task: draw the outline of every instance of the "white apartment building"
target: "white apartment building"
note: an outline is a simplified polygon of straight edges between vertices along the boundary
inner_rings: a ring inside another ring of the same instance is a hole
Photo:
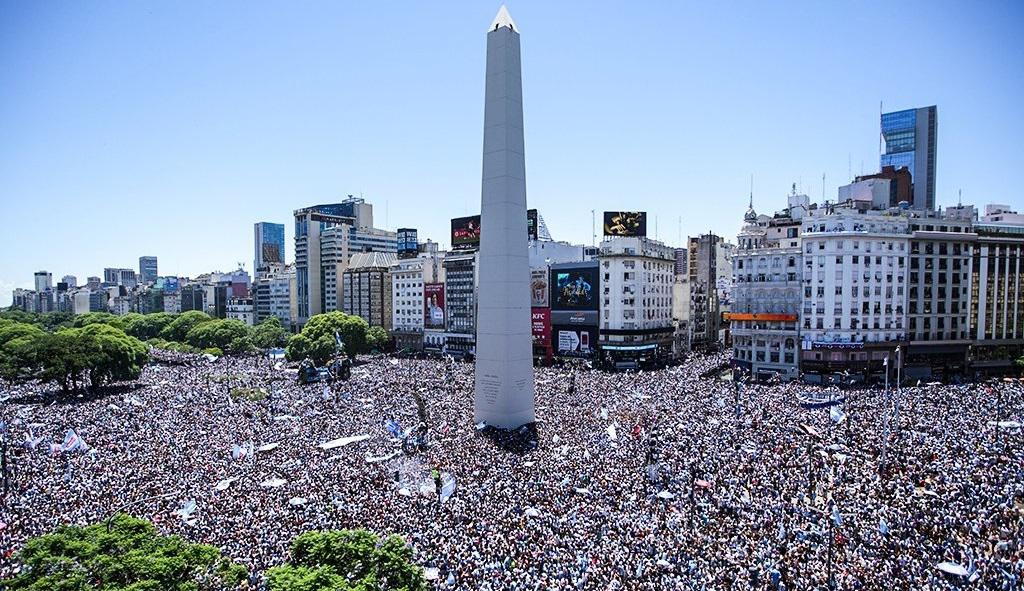
[[[250,326],[255,325],[255,313],[254,302],[252,298],[229,298],[227,303],[226,316],[229,319],[239,320]]]
[[[280,320],[283,327],[289,330],[293,321],[293,286],[295,278],[295,271],[294,266],[276,263],[266,265],[260,269],[252,290],[254,303],[255,323],[259,324],[269,317],[275,316]]]
[[[906,341],[907,280],[910,230],[907,216],[887,210],[859,210],[847,206],[826,206],[811,211],[802,219],[803,279],[804,290],[801,314],[801,364],[804,372],[823,376],[845,371],[866,375],[882,370],[883,360],[888,356],[895,358],[894,349]]]
[[[393,334],[396,341],[396,348],[420,350],[423,348],[425,303],[424,294],[424,283],[444,283],[444,269],[442,263],[445,252],[424,252],[414,258],[400,259],[391,267],[392,285],[392,318]],[[443,329],[439,329],[441,340],[443,345]]]
[[[733,348],[733,366],[741,369],[754,379],[765,380],[778,376],[782,379],[793,379],[799,377],[800,337],[799,317],[803,294],[803,269],[799,235],[800,221],[787,216],[758,216],[751,205],[744,218],[744,225],[738,236],[738,246],[732,259],[734,285],[731,310],[724,315],[729,323]]]
[[[658,241],[644,237],[608,237],[602,241],[599,258],[599,269],[601,288],[599,346],[606,362],[639,365],[668,359],[672,356],[674,330],[672,302],[675,262],[675,250]]]
[[[163,300],[164,307],[163,311],[166,313],[176,314],[181,312],[181,303],[179,294],[175,294],[165,293]]]

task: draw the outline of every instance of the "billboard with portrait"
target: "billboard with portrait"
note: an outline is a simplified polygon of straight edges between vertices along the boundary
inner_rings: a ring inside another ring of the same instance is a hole
[[[531,271],[531,307],[549,307],[549,292],[548,271],[545,269],[535,269]]]
[[[445,326],[445,296],[443,283],[428,283],[424,285],[424,328],[429,329],[443,329]]]
[[[551,295],[551,309],[556,310],[598,310],[599,299],[598,270],[596,266],[566,267],[555,267],[551,269],[550,277]]]
[[[605,211],[603,220],[604,236],[614,236],[643,237],[647,235],[647,227],[646,212],[615,211],[613,212]]]
[[[451,221],[451,242],[453,250],[463,250],[477,248],[479,247],[481,227],[480,229],[481,215],[454,218]]]

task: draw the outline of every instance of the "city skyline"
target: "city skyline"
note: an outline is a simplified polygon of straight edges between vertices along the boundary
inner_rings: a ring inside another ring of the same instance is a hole
[[[0,123],[10,134],[0,146],[0,193],[7,218],[0,246],[13,255],[0,260],[0,305],[8,304],[12,288],[31,288],[34,271],[96,277],[106,267],[134,267],[139,256],[156,255],[163,275],[192,276],[251,260],[251,224],[262,221],[286,224],[285,246],[295,240],[290,222],[293,210],[361,194],[376,207],[379,228],[416,227],[421,239],[447,243],[449,218],[477,213],[483,60],[477,22],[488,22],[500,3],[413,7],[396,14],[371,6],[316,6],[299,13],[266,9],[240,14],[229,6],[13,6],[0,26],[0,81],[19,92],[0,103]],[[881,4],[768,12],[754,5],[730,14],[666,5],[624,8],[597,4],[587,8],[515,2],[509,8],[527,27],[532,44],[523,53],[530,178],[528,206],[538,208],[557,239],[590,244],[586,210],[647,210],[653,235],[674,247],[709,229],[730,239],[741,224],[752,173],[757,210],[774,210],[794,181],[814,200],[829,199],[854,175],[877,171],[879,100],[886,112],[937,104],[941,114],[936,205],[954,205],[961,187],[965,204],[1006,203],[1020,210],[1021,200],[1005,172],[1024,168],[1024,157],[1014,142],[1024,131],[1014,100],[1024,85],[1022,50],[1012,34],[1022,8],[1006,3],[962,15],[952,7],[933,7],[904,38],[899,63],[882,63],[891,54]],[[684,36],[662,22],[685,23]],[[303,33],[275,37],[279,28]],[[379,35],[399,28],[404,35]]]

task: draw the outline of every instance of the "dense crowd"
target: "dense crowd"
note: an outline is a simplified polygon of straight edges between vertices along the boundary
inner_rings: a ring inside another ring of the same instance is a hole
[[[1024,384],[1006,381],[973,385],[905,387],[899,393],[850,389],[838,410],[803,408],[796,400],[811,387],[792,384],[736,386],[714,372],[724,356],[695,357],[682,366],[652,372],[614,373],[547,367],[536,371],[537,427],[504,434],[472,422],[473,365],[442,360],[366,359],[345,383],[300,385],[280,362],[251,358],[202,359],[182,355],[148,366],[136,384],[65,400],[29,387],[12,387],[0,417],[8,423],[10,486],[0,517],[0,576],[18,567],[11,555],[26,539],[65,523],[93,523],[121,510],[153,520],[161,531],[216,545],[251,570],[255,589],[265,568],[285,562],[291,538],[308,529],[361,527],[404,536],[436,588],[485,590],[594,589],[827,589],[871,589],[1021,588],[1024,580],[1024,458],[1019,422],[1024,414]],[[399,436],[420,424],[416,393],[426,402],[427,448],[403,451]],[[72,428],[90,449],[50,452]],[[265,400],[232,399],[233,388],[266,389]],[[319,444],[362,434],[370,437],[324,450]],[[32,448],[19,445],[28,432],[46,440]],[[447,493],[438,497],[434,471],[444,474]],[[194,499],[195,511],[174,513]]]

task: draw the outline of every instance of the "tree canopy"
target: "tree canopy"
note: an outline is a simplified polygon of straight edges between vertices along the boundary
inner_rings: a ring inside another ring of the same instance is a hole
[[[140,340],[145,341],[158,337],[163,330],[175,320],[176,316],[170,313],[158,312],[160,313],[142,314],[130,314],[126,316],[126,333]]]
[[[146,345],[111,325],[95,321],[78,328],[67,328],[51,333],[32,325],[4,322],[0,327],[0,377],[12,381],[38,380],[57,384],[64,391],[76,390],[87,383],[95,388],[111,382],[138,378],[148,358],[148,349]]]
[[[345,353],[353,360],[357,354],[368,352],[367,339],[368,323],[360,317],[336,311],[317,315],[310,318],[299,335],[289,338],[287,355],[289,360],[296,361],[308,358],[321,365],[336,352],[335,332],[342,339]]]
[[[289,334],[278,317],[274,316],[270,316],[258,325],[253,328],[251,332],[251,339],[254,346],[259,349],[267,349],[279,347],[284,347],[287,343]]]
[[[186,336],[194,327],[201,323],[211,321],[211,317],[203,312],[194,310],[185,312],[180,314],[164,328],[160,332],[159,337],[168,341],[185,342]]]
[[[270,569],[267,573],[269,591],[376,591],[380,589],[399,591],[425,591],[427,587],[422,569],[412,562],[412,550],[400,537],[392,535],[380,540],[374,533],[363,530],[307,531],[294,539],[291,548],[291,559],[288,564]]]
[[[201,349],[217,348],[232,353],[241,353],[252,349],[252,345],[249,339],[249,327],[242,321],[235,319],[217,319],[200,322],[190,329],[185,336],[185,342],[191,346]]]
[[[147,521],[120,514],[113,518],[110,531],[104,523],[87,526],[62,526],[53,532],[29,540],[15,556],[15,560],[22,565],[21,571],[10,579],[0,582],[0,587],[12,591],[207,591],[239,588],[248,574],[243,567],[222,556],[220,551],[213,546],[189,543],[176,536],[164,536],[157,533],[153,525]]]

